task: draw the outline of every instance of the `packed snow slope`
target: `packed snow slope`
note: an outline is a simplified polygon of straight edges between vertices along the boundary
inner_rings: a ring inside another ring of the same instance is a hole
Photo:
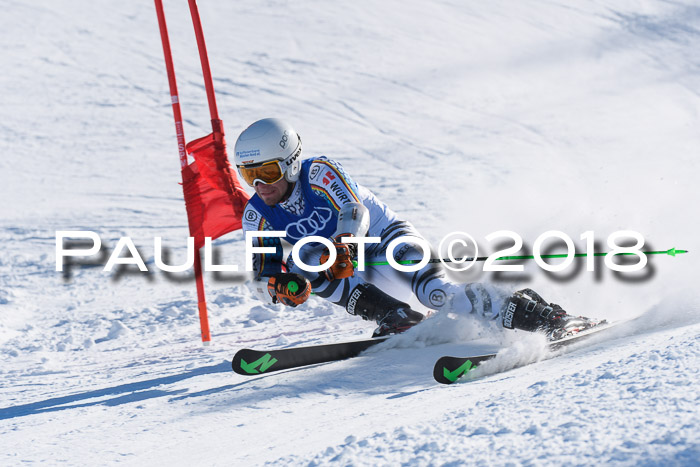
[[[167,465],[397,465],[524,464],[697,465],[700,454],[698,239],[700,117],[700,6],[692,0],[422,2],[312,1],[199,2],[219,106],[230,144],[249,123],[269,115],[288,119],[304,139],[304,154],[331,156],[434,243],[453,230],[469,232],[487,255],[509,242],[485,240],[489,232],[515,230],[530,252],[537,237],[548,230],[565,231],[584,252],[583,232],[593,231],[598,250],[607,250],[607,236],[622,229],[642,233],[646,249],[682,248],[691,252],[677,257],[654,256],[640,273],[614,273],[600,260],[591,273],[582,259],[560,273],[547,273],[532,262],[522,273],[483,272],[480,265],[454,280],[495,282],[506,288],[532,287],[574,313],[614,320],[639,319],[551,359],[538,336],[507,333],[460,316],[439,316],[353,360],[248,378],[230,372],[230,357],[241,347],[272,348],[333,342],[367,336],[374,326],[316,298],[296,309],[259,305],[244,287],[245,274],[206,275],[213,343],[201,346],[192,277],[172,277],[153,269],[153,237],[161,236],[173,263],[184,262],[187,230],[168,87],[154,8],[150,1],[1,0],[0,119],[2,210],[0,233],[0,464]],[[186,0],[167,0],[166,9],[188,141],[210,133],[208,109]],[[458,385],[440,386],[432,380],[432,364],[440,355],[469,353],[476,337],[505,348],[498,358]],[[55,270],[56,230],[92,230],[101,236],[105,255],[65,275]],[[131,236],[152,272],[103,272],[103,264],[121,236]],[[234,232],[215,242],[222,262],[244,266],[242,233]]]

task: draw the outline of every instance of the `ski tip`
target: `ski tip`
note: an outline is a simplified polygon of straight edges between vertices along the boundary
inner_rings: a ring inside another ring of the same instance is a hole
[[[433,374],[435,380],[440,383],[445,384],[452,384],[464,376],[475,368],[484,361],[494,358],[496,354],[487,354],[470,357],[460,357],[444,356],[438,359],[434,365]]]
[[[433,371],[433,376],[435,380],[439,383],[444,384],[451,384],[455,382],[459,376],[455,376],[455,375],[449,368],[449,361],[454,357],[442,357],[435,363]]]
[[[238,374],[248,376],[261,374],[271,369],[279,360],[270,353],[266,353],[260,356],[260,352],[252,351],[248,349],[244,349],[236,353],[236,354],[232,360],[232,370]],[[252,360],[257,357],[257,359]]]

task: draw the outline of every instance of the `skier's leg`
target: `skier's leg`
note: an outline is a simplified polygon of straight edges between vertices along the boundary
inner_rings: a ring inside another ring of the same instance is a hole
[[[529,331],[543,331],[550,340],[556,340],[578,331],[592,327],[598,323],[587,318],[569,315],[559,305],[547,302],[538,294],[530,289],[523,289],[512,294],[506,301],[501,312],[503,328],[518,329]]]
[[[309,279],[316,294],[346,308],[352,314],[377,322],[380,326],[375,333],[382,334],[400,332],[422,320],[422,315],[394,297],[406,297],[412,292],[424,306],[431,309],[452,311],[458,313],[473,313],[486,319],[498,319],[505,328],[531,331],[544,330],[552,340],[575,330],[588,328],[594,324],[591,320],[570,316],[560,307],[546,302],[532,290],[526,289],[512,294],[490,284],[477,283],[457,284],[447,279],[442,264],[430,263],[416,272],[401,272],[389,266],[368,266],[365,271],[358,271],[353,277],[329,282],[323,274],[306,272],[296,265],[289,259],[290,271],[300,273]],[[382,258],[377,254],[386,252],[386,247],[393,238],[404,235],[418,236],[417,232],[408,223],[403,223],[370,250],[368,247],[367,262]],[[419,245],[408,243],[393,253],[395,261],[421,259],[424,253]],[[324,247],[307,245],[300,256],[306,265],[318,265]]]
[[[371,273],[373,282],[382,287],[382,283],[402,284],[404,288],[411,290],[424,306],[438,310],[445,310],[460,313],[472,313],[489,320],[498,320],[505,328],[544,332],[551,341],[592,326],[596,323],[589,319],[570,315],[558,305],[548,303],[538,294],[530,289],[524,289],[512,294],[491,284],[480,283],[456,284],[447,279],[442,265],[434,262],[413,273],[397,271],[389,266],[375,266]],[[395,260],[420,260],[424,253],[419,245],[410,245],[400,250],[401,255],[395,255]]]
[[[412,274],[384,268],[379,270],[380,275],[393,276],[395,280],[407,284],[410,278],[412,291],[425,306],[457,312],[473,313],[486,319],[498,320],[504,328],[544,332],[549,340],[555,340],[575,332],[591,327],[597,323],[589,319],[570,315],[558,305],[548,303],[539,294],[528,288],[511,294],[490,284],[472,283],[464,285],[456,284],[446,279],[442,265],[429,264],[422,269]],[[406,250],[403,259],[419,259],[423,256],[420,247],[415,246]]]
[[[366,271],[356,273],[364,279],[397,296],[406,296],[410,293],[414,294],[421,304],[431,309],[453,311],[459,313],[474,313],[486,319],[496,319],[504,303],[510,293],[490,284],[477,283],[463,284],[454,283],[447,278],[442,263],[429,263],[418,271],[408,272],[400,271],[389,265],[367,266]],[[409,236],[422,238],[411,224],[404,222],[397,222],[385,230],[381,243],[373,245],[367,249],[367,262],[378,261],[385,261],[388,244],[396,238]],[[408,241],[394,250],[393,257],[396,261],[417,260],[423,259],[423,250],[419,244]]]
[[[360,282],[352,291],[346,305],[347,311],[351,314],[360,316],[366,320],[373,320],[377,322],[378,326],[373,335],[375,337],[404,332],[424,319],[424,314],[411,309],[410,305],[395,298],[371,283]]]

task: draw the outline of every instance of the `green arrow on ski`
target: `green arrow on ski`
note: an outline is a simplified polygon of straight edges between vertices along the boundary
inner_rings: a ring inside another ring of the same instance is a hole
[[[243,370],[249,374],[263,373],[278,361],[277,359],[273,358],[271,354],[267,353],[262,357],[252,363],[248,363],[241,358],[240,365]],[[257,366],[260,366],[259,370],[256,369]]]
[[[452,382],[454,382],[463,375],[472,369],[472,364],[471,360],[467,360],[466,362],[459,367],[453,371],[449,371],[447,367],[443,367],[443,374],[446,379]]]

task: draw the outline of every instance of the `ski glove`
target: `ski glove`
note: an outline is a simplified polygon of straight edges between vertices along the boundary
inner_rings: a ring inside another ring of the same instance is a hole
[[[311,290],[311,286],[309,282],[304,276],[294,273],[278,273],[269,278],[267,286],[268,292],[272,298],[273,303],[281,303],[288,306],[295,307],[305,302],[309,297]]]
[[[354,272],[354,266],[352,260],[356,253],[356,244],[341,243],[341,239],[346,236],[353,236],[350,234],[342,234],[335,237],[333,244],[336,251],[336,260],[324,273],[328,281],[347,278],[353,276]],[[326,263],[329,258],[329,250],[326,248],[320,258],[320,264]]]

